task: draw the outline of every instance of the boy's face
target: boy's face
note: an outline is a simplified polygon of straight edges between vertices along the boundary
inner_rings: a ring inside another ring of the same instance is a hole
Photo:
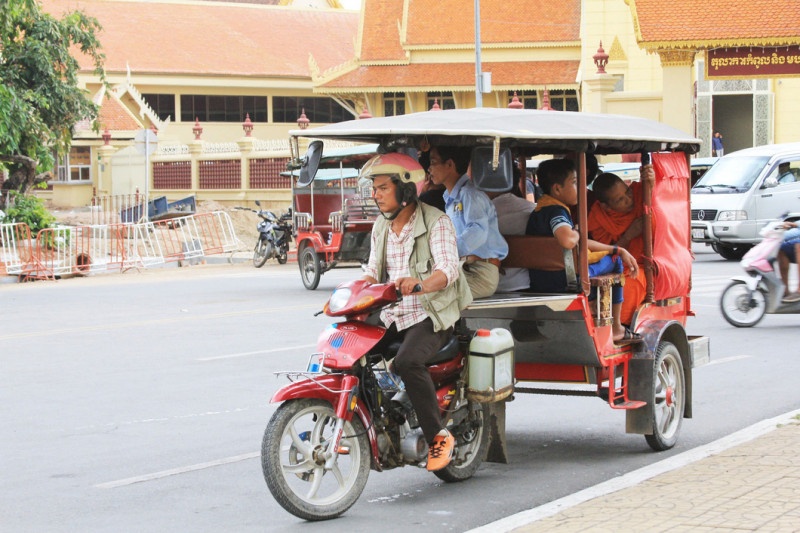
[[[610,210],[622,213],[628,213],[634,208],[633,199],[633,191],[622,181],[618,181],[609,189],[606,195],[606,201],[604,203]]]
[[[562,184],[556,184],[551,187],[551,196],[569,206],[577,205],[578,200],[577,177],[576,172],[572,171]]]

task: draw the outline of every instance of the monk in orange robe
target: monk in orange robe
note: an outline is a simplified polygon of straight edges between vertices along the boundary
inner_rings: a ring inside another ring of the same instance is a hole
[[[637,260],[640,266],[644,264],[643,221],[644,206],[643,201],[643,181],[648,181],[652,185],[655,179],[654,170],[650,164],[641,168],[641,182],[634,182],[629,186],[615,174],[605,172],[595,179],[592,188],[597,201],[592,205],[588,217],[588,231],[590,238],[605,244],[615,244],[628,250]],[[620,317],[623,324],[630,325],[634,313],[646,296],[646,280],[643,268],[639,268],[637,276],[626,276],[623,292],[624,298]]]

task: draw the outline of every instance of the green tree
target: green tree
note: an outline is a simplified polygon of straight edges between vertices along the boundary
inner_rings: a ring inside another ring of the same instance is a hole
[[[101,47],[96,35],[101,28],[97,20],[77,11],[66,13],[59,19],[43,12],[37,0],[0,0],[0,169],[5,168],[10,176],[2,185],[0,208],[4,207],[8,191],[16,191],[23,194],[52,175],[55,155],[62,155],[67,151],[72,139],[74,125],[81,120],[91,120],[96,128],[98,108],[90,99],[88,93],[78,86],[79,63],[71,53],[83,54],[91,58],[96,73],[105,84]]]

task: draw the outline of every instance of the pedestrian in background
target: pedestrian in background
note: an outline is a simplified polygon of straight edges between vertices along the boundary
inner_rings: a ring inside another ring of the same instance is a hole
[[[716,131],[714,134],[712,141],[712,156],[718,157],[722,157],[724,154],[724,148],[722,140],[722,136],[720,132]]]

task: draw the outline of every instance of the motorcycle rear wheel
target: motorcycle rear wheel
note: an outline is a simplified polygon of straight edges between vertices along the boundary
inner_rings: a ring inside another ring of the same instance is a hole
[[[453,433],[456,439],[456,443],[453,458],[449,465],[443,469],[433,472],[436,476],[446,482],[458,482],[471,478],[485,459],[487,454],[489,445],[488,410],[485,404],[469,404],[478,406],[473,415],[478,427],[465,427],[471,424],[467,419],[463,424],[464,430],[459,432],[457,428],[453,428]]]
[[[256,245],[254,252],[253,259],[253,263],[256,268],[262,267],[266,262],[270,254],[271,248],[271,244],[264,240],[259,240]]]
[[[286,401],[276,411],[267,425],[262,442],[262,469],[268,488],[279,504],[290,513],[305,520],[316,521],[331,519],[341,515],[355,503],[361,494],[367,481],[370,469],[370,445],[363,425],[356,415],[350,422],[345,422],[340,448],[344,448],[348,452],[339,455],[332,468],[326,468],[322,453],[326,451],[333,436],[332,432],[336,418],[331,404],[322,400],[306,398]]]
[[[738,327],[752,327],[759,323],[764,316],[766,312],[767,295],[761,288],[751,292],[747,285],[742,281],[737,280],[729,284],[723,292],[720,301],[720,308],[724,318],[732,325]]]

